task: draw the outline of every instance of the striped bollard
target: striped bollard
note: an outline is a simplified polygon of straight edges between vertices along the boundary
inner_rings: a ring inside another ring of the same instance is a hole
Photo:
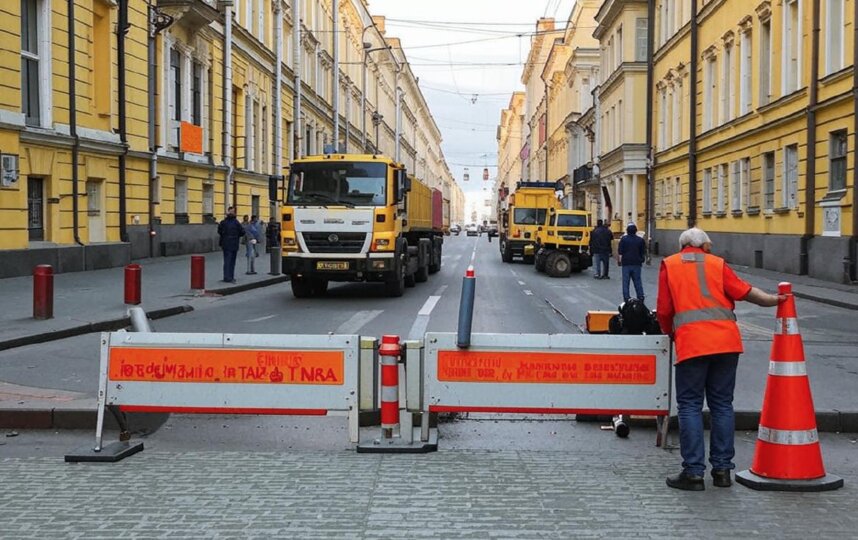
[[[379,352],[381,367],[381,418],[382,438],[389,439],[393,438],[394,431],[398,431],[400,426],[399,419],[399,370],[398,361],[401,354],[400,339],[397,335],[383,335]]]

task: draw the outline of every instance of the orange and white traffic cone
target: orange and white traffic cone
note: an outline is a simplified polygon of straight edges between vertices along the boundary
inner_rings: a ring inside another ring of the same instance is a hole
[[[777,306],[777,322],[770,359],[769,370],[754,457],[751,468],[736,474],[737,482],[752,489],[778,491],[824,491],[837,489],[843,486],[843,479],[826,473],[823,464],[811,391],[807,374],[802,338],[799,332],[794,298],[791,283],[779,283],[778,292],[788,299]]]

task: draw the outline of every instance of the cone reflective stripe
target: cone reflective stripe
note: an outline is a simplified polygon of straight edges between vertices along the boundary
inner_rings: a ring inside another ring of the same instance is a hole
[[[736,476],[738,482],[754,489],[801,491],[820,491],[842,487],[842,479],[826,474],[823,464],[814,408],[806,367],[802,340],[798,328],[794,297],[789,283],[780,283],[779,294],[787,295],[787,299],[778,305],[776,330],[774,334],[767,381],[753,462],[749,470],[740,472]]]
[[[399,336],[385,334],[382,338],[382,343],[379,349],[379,353],[381,360],[381,426],[384,438],[391,438],[393,430],[399,428],[399,370],[398,361],[401,351],[399,340]]]

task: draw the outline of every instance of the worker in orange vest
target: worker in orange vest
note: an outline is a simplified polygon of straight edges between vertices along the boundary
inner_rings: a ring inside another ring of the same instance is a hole
[[[738,277],[722,258],[711,254],[712,243],[705,231],[692,227],[679,235],[680,252],[664,259],[660,267],[657,306],[657,317],[662,330],[673,339],[676,357],[675,375],[680,437],[680,449],[683,460],[681,473],[666,478],[667,485],[673,488],[694,491],[704,491],[705,454],[702,411],[704,394],[711,414],[710,455],[713,483],[717,487],[728,487],[732,484],[730,471],[734,468],[734,421],[733,398],[739,354],[743,352],[742,340],[734,312],[735,301],[744,300],[765,307],[775,306],[787,297],[769,294],[753,287]]]

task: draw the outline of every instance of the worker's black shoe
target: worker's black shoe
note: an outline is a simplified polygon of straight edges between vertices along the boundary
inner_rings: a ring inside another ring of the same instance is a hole
[[[714,469],[711,473],[713,480],[713,485],[717,487],[729,487],[732,485],[731,474],[729,469]]]
[[[688,474],[684,471],[676,475],[670,476],[666,478],[666,484],[671,488],[689,491],[701,491],[705,490],[704,478],[701,476]]]

